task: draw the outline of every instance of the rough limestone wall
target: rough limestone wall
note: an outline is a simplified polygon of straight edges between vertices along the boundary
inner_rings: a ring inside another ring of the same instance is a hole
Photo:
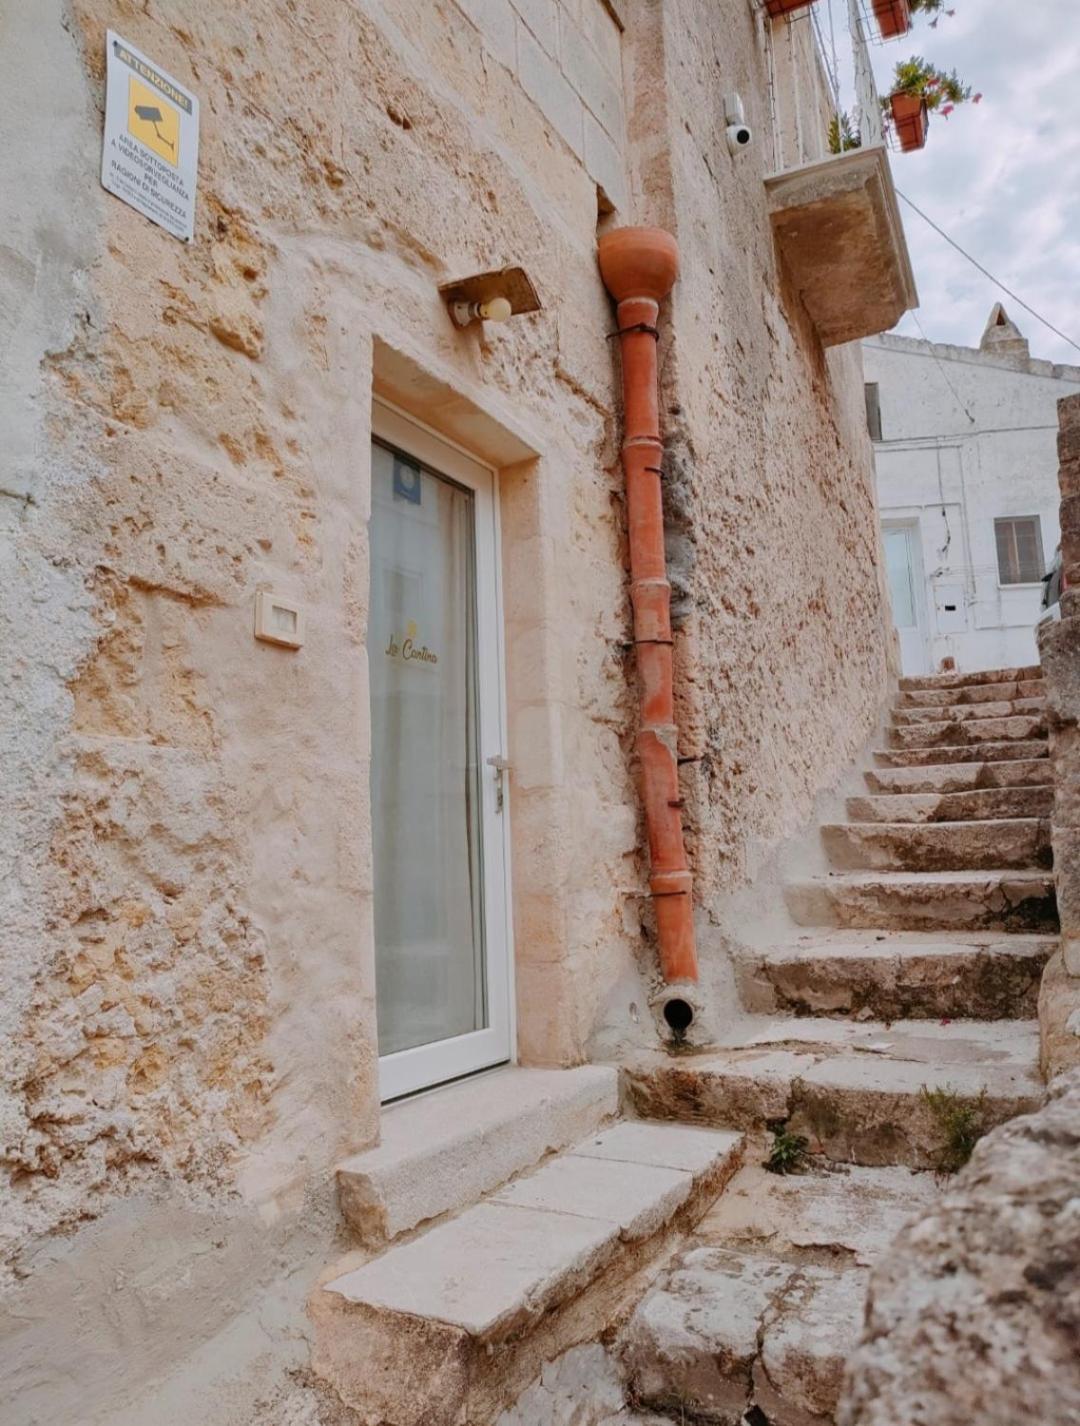
[[[765,42],[754,11],[737,0],[677,0],[663,7],[663,68],[656,63],[657,46],[638,52],[635,86],[642,115],[665,109],[672,146],[669,171],[659,183],[660,157],[646,171],[648,216],[674,228],[680,242],[684,274],[674,296],[672,348],[665,357],[669,553],[676,598],[682,754],[696,759],[684,772],[698,896],[710,911],[760,870],[785,839],[804,829],[816,796],[847,768],[878,720],[886,691],[891,638],[857,345],[824,352],[777,262],[761,182],[773,165]],[[724,95],[739,91],[756,138],[749,150],[732,157],[725,140]],[[799,104],[805,127],[821,101],[808,42],[796,69],[806,86]],[[790,84],[792,69],[778,65],[778,84]]]
[[[837,1426],[1010,1426],[1029,1421],[1065,1426],[1080,1421],[1080,1230],[1076,1208],[1080,1174],[1080,1070],[1057,1079],[1045,1108],[995,1129],[976,1146],[972,1159],[932,1209],[907,1226],[872,1272],[863,1340],[851,1359]]]
[[[507,474],[504,511],[511,613],[542,597],[546,639],[510,652],[510,685],[559,680],[557,711],[516,750],[530,769],[513,791],[520,884],[562,896],[559,936],[525,944],[517,981],[533,1016],[533,1057],[579,1060],[603,990],[640,944],[636,793],[622,747],[632,725],[608,307],[595,268],[596,184],[455,6],[417,1],[223,5],[46,0],[2,10],[2,191],[21,198],[0,249],[5,351],[4,537],[5,857],[3,1196],[0,1219],[10,1291],[0,1326],[21,1422],[234,1420],[306,1355],[303,1299],[334,1250],[333,1162],[377,1133],[368,813],[366,638],[369,419],[382,342],[450,375],[458,388],[516,413],[543,457]],[[110,25],[200,94],[203,103],[196,242],[186,248],[99,189],[105,26]],[[524,262],[545,300],[544,313],[478,339],[451,329],[436,283],[509,260]],[[252,641],[252,602],[259,587],[298,595],[308,615],[308,642],[298,655]]]
[[[1040,626],[1039,647],[1047,688],[1050,752],[1055,788],[1052,827],[1056,891],[1061,927],[1061,950],[1053,956],[1044,971],[1039,1006],[1043,1072],[1049,1078],[1080,1063],[1080,601],[1080,394],[1059,401],[1059,468],[1063,569],[1070,587],[1061,598],[1061,621]]]

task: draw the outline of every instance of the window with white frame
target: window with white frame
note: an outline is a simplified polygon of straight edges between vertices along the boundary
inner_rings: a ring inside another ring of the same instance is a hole
[[[1031,584],[1040,582],[1045,572],[1039,516],[995,518],[995,532],[1000,585]]]

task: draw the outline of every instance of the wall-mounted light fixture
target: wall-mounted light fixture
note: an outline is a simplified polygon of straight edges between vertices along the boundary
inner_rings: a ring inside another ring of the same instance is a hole
[[[501,269],[477,274],[439,286],[439,291],[448,308],[451,318],[458,327],[464,328],[477,321],[503,322],[512,317],[540,310],[541,304],[531,281],[521,266],[512,266]]]

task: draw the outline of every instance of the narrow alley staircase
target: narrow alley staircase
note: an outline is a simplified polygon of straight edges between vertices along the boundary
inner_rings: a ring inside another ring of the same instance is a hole
[[[672,1267],[636,1309],[617,1346],[633,1403],[616,1421],[652,1420],[633,1411],[734,1426],[825,1426],[833,1421],[845,1361],[859,1335],[868,1268],[902,1223],[938,1192],[938,1174],[965,1156],[972,1135],[1040,1103],[1036,994],[1057,926],[1049,840],[1050,782],[1040,669],[902,679],[886,747],[866,777],[868,794],[848,800],[848,821],[821,829],[832,871],[786,888],[796,932],[789,943],[739,956],[736,975],[751,1024],[732,1045],[678,1058],[655,1056],[626,1072],[638,1113],[740,1128],[754,1137],[767,1122],[783,1139],[749,1139],[742,1166]],[[798,1154],[799,1139],[807,1143],[803,1171],[781,1178],[763,1167],[773,1145]]]
[[[729,1426],[832,1426],[846,1360],[859,1335],[869,1267],[904,1222],[939,1193],[939,1173],[964,1157],[975,1134],[1042,1102],[1035,999],[1057,927],[1048,830],[1051,791],[1040,671],[1027,669],[902,681],[887,741],[845,821],[821,829],[832,871],[786,887],[792,930],[784,944],[737,953],[735,971],[744,1012],[707,1051],[646,1051],[625,1064],[554,1071],[507,1068],[392,1107],[383,1117],[382,1143],[339,1166],[338,1183],[349,1252],[327,1271],[312,1298],[315,1372],[366,1426],[654,1426],[693,1421]],[[783,1177],[765,1167],[780,1154],[795,1171]]]

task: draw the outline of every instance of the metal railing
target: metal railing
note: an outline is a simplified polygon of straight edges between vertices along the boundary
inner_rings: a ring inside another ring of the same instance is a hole
[[[885,145],[881,104],[871,61],[871,29],[863,8],[865,0],[820,0],[782,25],[766,26],[774,171],[784,171],[820,161],[830,155],[829,130],[834,119],[840,129],[845,115],[861,148]]]

